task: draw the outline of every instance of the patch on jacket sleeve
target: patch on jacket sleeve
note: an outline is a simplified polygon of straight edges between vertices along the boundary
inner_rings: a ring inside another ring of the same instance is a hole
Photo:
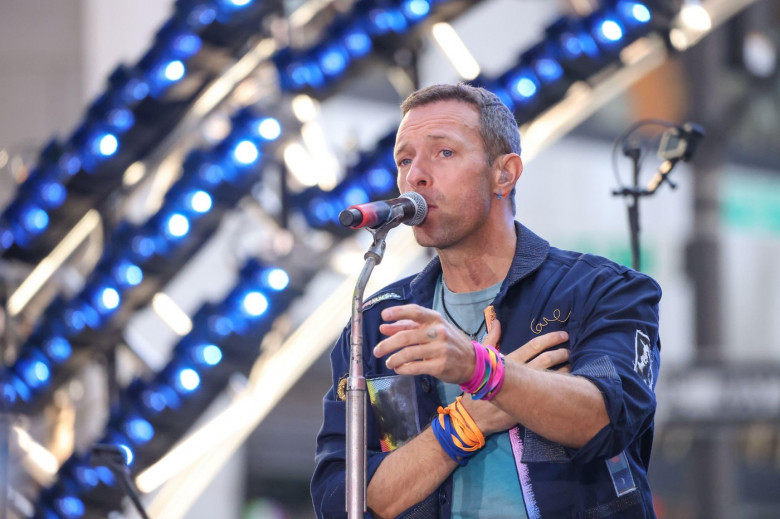
[[[363,307],[364,311],[375,305],[380,302],[388,300],[393,299],[399,300],[403,298],[402,294],[395,292],[390,291],[378,295],[374,297],[368,301],[364,302]]]
[[[652,360],[650,339],[646,334],[637,329],[635,340],[635,355],[634,368],[636,372],[645,382],[649,387],[653,388],[653,381]]]

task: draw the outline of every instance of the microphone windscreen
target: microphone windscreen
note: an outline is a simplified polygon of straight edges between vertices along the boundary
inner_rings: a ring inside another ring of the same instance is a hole
[[[402,194],[400,198],[406,198],[413,202],[415,209],[415,213],[413,217],[404,223],[410,226],[416,226],[423,222],[427,214],[428,209],[427,204],[424,198],[416,192],[411,191]]]

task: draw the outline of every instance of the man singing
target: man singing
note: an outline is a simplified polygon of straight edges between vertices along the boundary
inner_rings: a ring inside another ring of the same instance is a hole
[[[431,86],[412,93],[404,102],[395,148],[399,190],[419,193],[428,203],[428,217],[413,230],[418,244],[435,249],[437,255],[418,275],[393,283],[366,301],[363,312],[365,379],[391,381],[413,375],[414,420],[421,427],[399,447],[385,440],[383,406],[367,413],[367,504],[370,517],[451,518],[655,518],[647,474],[652,443],[655,400],[654,385],[659,369],[658,305],[662,291],[651,278],[600,257],[556,249],[515,220],[514,189],[523,169],[517,125],[511,111],[487,90],[460,84]],[[317,440],[316,467],[310,488],[318,518],[345,517],[345,403],[339,384],[349,373],[350,330],[348,325],[332,351],[333,386],[324,399],[324,421]]]

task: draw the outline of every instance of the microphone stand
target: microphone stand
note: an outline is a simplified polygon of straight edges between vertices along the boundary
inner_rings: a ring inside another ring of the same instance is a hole
[[[367,228],[373,235],[373,242],[364,256],[365,264],[359,276],[353,293],[350,350],[350,367],[346,390],[347,407],[346,442],[346,511],[349,519],[363,518],[366,508],[366,384],[363,365],[363,341],[362,328],[363,296],[366,285],[375,265],[380,264],[386,248],[386,237],[389,231],[398,225],[403,217],[403,208],[398,206],[393,208],[391,219],[376,229]]]

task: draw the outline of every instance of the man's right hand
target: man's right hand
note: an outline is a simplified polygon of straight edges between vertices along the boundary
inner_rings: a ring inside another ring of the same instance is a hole
[[[506,356],[506,358],[521,362],[534,369],[545,370],[560,366],[556,371],[569,373],[570,369],[568,362],[569,356],[569,350],[565,348],[550,349],[567,341],[569,336],[566,332],[558,331],[542,335],[533,339]],[[509,415],[488,401],[474,400],[467,396],[461,402],[485,436],[506,430],[516,425],[516,421]],[[491,329],[482,344],[493,345],[500,343],[501,329],[499,321],[494,320]]]

